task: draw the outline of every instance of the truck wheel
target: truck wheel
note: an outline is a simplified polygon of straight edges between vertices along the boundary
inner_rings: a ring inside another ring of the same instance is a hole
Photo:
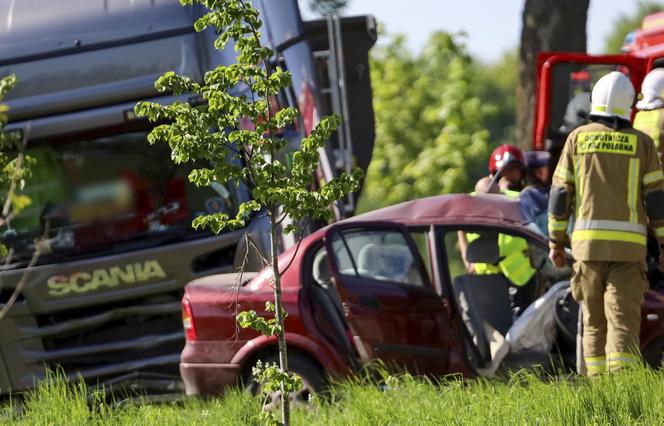
[[[288,356],[289,372],[299,375],[302,379],[303,385],[299,391],[291,394],[291,401],[297,405],[307,405],[311,395],[323,392],[325,388],[326,382],[323,369],[319,364],[308,356],[295,352],[289,352]],[[245,388],[254,395],[260,394],[260,385],[251,374],[251,367],[245,375]],[[269,409],[278,408],[281,398],[280,392],[271,394],[263,408]],[[265,356],[260,356],[253,362],[251,366],[255,365],[255,361],[260,360],[266,363],[274,363],[278,364],[278,354],[271,353]]]
[[[642,352],[643,358],[647,365],[654,369],[662,368],[662,362],[664,359],[664,336],[659,336],[652,341]]]

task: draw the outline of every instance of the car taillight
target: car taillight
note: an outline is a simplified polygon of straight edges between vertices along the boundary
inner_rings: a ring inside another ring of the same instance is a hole
[[[187,341],[197,341],[197,335],[193,315],[190,303],[188,297],[185,296],[182,302],[182,319],[185,335]]]

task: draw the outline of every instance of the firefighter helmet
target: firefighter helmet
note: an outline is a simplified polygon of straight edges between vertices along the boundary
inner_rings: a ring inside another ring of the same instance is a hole
[[[631,110],[635,97],[635,92],[632,83],[626,75],[617,71],[613,71],[599,79],[592,90],[591,99],[591,115],[603,117],[617,117],[626,120],[630,120]]]
[[[526,163],[524,154],[522,150],[516,146],[507,144],[503,144],[493,151],[489,159],[489,172],[493,175],[501,168],[510,163],[515,163],[521,167],[525,167]]]
[[[642,110],[650,110],[664,107],[664,68],[656,68],[647,74],[643,81],[641,91],[643,97],[636,105],[637,109]]]

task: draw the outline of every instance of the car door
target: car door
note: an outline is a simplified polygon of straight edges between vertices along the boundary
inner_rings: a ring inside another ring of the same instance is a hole
[[[434,291],[417,248],[407,229],[401,225],[389,223],[355,223],[334,225],[325,234],[325,243],[334,279],[356,348],[363,361],[380,360],[389,368],[404,368],[408,371],[423,374],[441,374],[448,371],[449,358],[450,314],[441,297]]]

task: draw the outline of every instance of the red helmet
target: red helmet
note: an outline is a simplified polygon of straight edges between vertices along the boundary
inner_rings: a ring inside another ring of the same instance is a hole
[[[489,172],[493,175],[502,167],[510,163],[515,163],[522,167],[525,167],[526,163],[524,154],[522,150],[516,146],[507,144],[503,144],[494,150],[491,154],[489,160]]]

